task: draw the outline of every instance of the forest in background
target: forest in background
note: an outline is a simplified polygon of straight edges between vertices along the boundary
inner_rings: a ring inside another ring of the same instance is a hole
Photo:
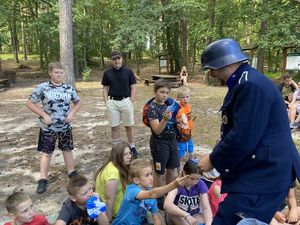
[[[20,58],[26,61],[29,55],[37,55],[40,67],[45,69],[50,61],[62,59],[62,47],[71,44],[75,78],[89,71],[89,66],[97,62],[103,69],[105,60],[112,49],[119,49],[124,53],[125,59],[135,63],[139,75],[142,64],[144,58],[156,58],[160,55],[167,55],[169,62],[169,73],[174,74],[180,70],[181,66],[187,65],[192,74],[195,66],[200,60],[200,55],[206,45],[217,39],[227,37],[236,39],[251,56],[255,54],[257,58],[257,68],[262,71],[267,68],[267,72],[276,72],[285,70],[282,59],[287,52],[299,50],[300,42],[300,0],[294,0],[72,0],[0,0],[0,53],[14,53],[14,61],[18,63]],[[66,24],[64,19],[69,15],[65,13],[70,11],[71,21],[71,29],[62,33],[70,33],[72,38],[60,39],[60,28]]]

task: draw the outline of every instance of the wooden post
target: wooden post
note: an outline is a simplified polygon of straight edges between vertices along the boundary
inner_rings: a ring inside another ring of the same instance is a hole
[[[159,74],[161,74],[161,67],[160,63],[161,59],[161,57],[160,55],[158,59],[160,60],[158,60],[159,62],[158,61],[159,65]]]

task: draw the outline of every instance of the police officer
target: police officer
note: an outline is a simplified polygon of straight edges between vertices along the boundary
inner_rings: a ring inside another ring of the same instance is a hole
[[[210,154],[206,155],[200,160],[198,165],[201,171],[209,171],[214,168],[220,173],[222,181],[222,193],[229,193],[220,205],[219,210],[212,225],[234,225],[240,220],[235,214],[242,212],[248,216],[269,224],[273,216],[287,195],[289,189],[297,176],[298,180],[300,176],[300,159],[296,148],[291,137],[288,118],[285,105],[278,90],[269,79],[247,63],[248,58],[242,51],[238,43],[231,39],[222,39],[208,45],[202,54],[201,61],[204,69],[210,69],[210,75],[225,82],[228,87],[228,91],[221,108],[222,117],[221,134],[221,139]]]

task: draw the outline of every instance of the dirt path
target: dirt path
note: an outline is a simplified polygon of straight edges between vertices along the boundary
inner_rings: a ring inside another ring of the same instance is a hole
[[[27,109],[25,105],[32,90],[36,85],[46,79],[43,78],[35,79],[28,78],[18,82],[11,89],[0,92],[0,179],[0,224],[7,219],[5,216],[6,212],[4,205],[5,198],[14,191],[23,190],[32,196],[38,211],[47,215],[55,215],[61,207],[62,202],[66,199],[67,195],[65,188],[67,177],[61,153],[57,150],[53,155],[50,172],[50,182],[47,192],[41,195],[36,194],[36,182],[39,177],[39,154],[35,151],[37,140],[38,129],[37,122],[37,117]],[[105,112],[105,107],[102,101],[100,84],[98,80],[97,82],[76,82],[78,93],[81,99],[82,106],[76,117],[73,130],[75,145],[75,153],[77,168],[78,171],[92,179],[96,170],[108,156],[111,144],[110,134],[110,130]],[[198,115],[195,121],[194,141],[198,153],[206,150],[213,146],[219,132],[219,117],[218,110],[227,88],[217,87],[209,87],[200,83],[191,83],[193,93],[192,100],[194,115]],[[137,146],[143,157],[149,157],[149,143],[150,132],[149,128],[143,125],[141,119],[141,110],[146,100],[152,97],[152,86],[147,87],[142,84],[138,84],[137,95],[137,100],[135,104],[136,122],[136,138]],[[175,96],[175,90],[170,94]],[[122,139],[126,140],[124,134]]]

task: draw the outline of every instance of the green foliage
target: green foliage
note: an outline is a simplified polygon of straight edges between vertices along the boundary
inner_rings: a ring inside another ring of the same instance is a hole
[[[265,75],[269,78],[273,80],[280,79],[281,77],[281,73],[279,72],[264,72]]]
[[[300,46],[300,31],[299,27],[300,15],[300,1],[286,0],[220,0],[216,1],[192,0],[82,0],[74,1],[73,8],[74,34],[74,50],[75,58],[79,63],[81,68],[85,68],[95,56],[101,58],[108,57],[111,50],[117,48],[131,56],[138,62],[142,62],[142,58],[146,56],[156,58],[157,54],[164,52],[169,53],[170,57],[177,65],[182,63],[183,47],[183,20],[187,25],[187,62],[199,63],[199,57],[207,42],[226,37],[230,37],[239,41],[242,46],[258,46],[267,50],[266,54],[267,65],[274,70],[280,68],[281,49],[286,46]],[[41,64],[46,65],[48,61],[59,59],[59,33],[58,29],[59,17],[59,5],[57,0],[15,0],[15,5],[9,0],[0,0],[0,51],[12,52],[11,41],[12,20],[16,17],[16,28],[20,52],[24,49],[22,38],[21,22],[23,22],[25,35],[27,39],[27,48],[30,54],[38,54]],[[262,21],[266,21],[266,29],[262,32],[260,25]],[[212,19],[211,25],[208,18]]]
[[[83,81],[87,81],[89,79],[91,71],[91,69],[87,67],[87,68],[82,71],[82,75]]]

